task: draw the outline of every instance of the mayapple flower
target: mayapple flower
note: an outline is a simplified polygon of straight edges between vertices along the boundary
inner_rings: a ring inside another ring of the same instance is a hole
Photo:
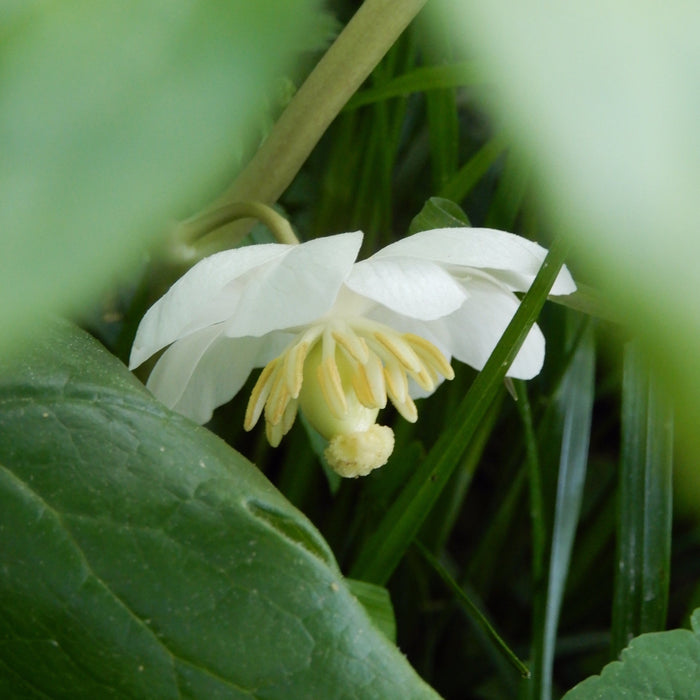
[[[214,408],[232,399],[255,368],[263,367],[248,402],[244,425],[250,431],[263,415],[270,444],[277,447],[301,410],[310,424],[329,441],[325,456],[334,470],[344,477],[364,475],[387,462],[395,441],[390,427],[376,425],[378,413],[390,401],[404,418],[412,422],[418,418],[414,398],[431,394],[443,379],[452,379],[451,357],[481,370],[520,303],[515,293],[528,290],[547,252],[541,246],[513,234],[491,229],[447,228],[421,232],[393,243],[364,261],[355,262],[362,242],[362,232],[343,233],[296,245],[274,244],[253,245],[217,253],[195,264],[146,314],[137,331],[129,363],[132,369],[166,346],[146,385],[166,405],[202,424],[209,420]],[[535,324],[508,371],[508,376],[528,380],[539,373],[544,360],[544,337]],[[573,293],[576,287],[565,267],[551,288],[554,295]]]

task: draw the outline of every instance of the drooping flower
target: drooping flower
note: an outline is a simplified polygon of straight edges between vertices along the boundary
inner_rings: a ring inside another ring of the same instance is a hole
[[[355,262],[362,240],[362,232],[339,234],[297,245],[269,244],[249,246],[214,254],[195,265],[146,313],[138,329],[129,362],[132,369],[168,345],[150,375],[147,386],[163,403],[202,424],[209,420],[215,407],[231,400],[255,368],[264,367],[248,401],[244,428],[251,430],[263,414],[269,442],[275,447],[292,426],[299,408],[317,431],[330,441],[325,457],[341,476],[361,476],[386,463],[393,449],[392,429],[376,424],[378,412],[390,401],[404,418],[415,422],[417,414],[414,398],[432,393],[443,378],[452,379],[451,357],[481,370],[520,303],[515,293],[528,290],[547,252],[540,246],[516,235],[492,229],[447,228],[418,233],[393,243],[364,261]],[[535,324],[508,372],[508,376],[527,380],[539,373],[544,359],[544,337]],[[577,287],[564,267],[553,286],[552,295],[570,294]]]

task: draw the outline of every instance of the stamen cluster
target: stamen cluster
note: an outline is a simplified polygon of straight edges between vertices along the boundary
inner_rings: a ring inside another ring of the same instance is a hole
[[[293,425],[299,406],[316,430],[331,441],[341,436],[365,434],[374,426],[378,411],[386,406],[389,399],[403,417],[411,422],[417,421],[417,410],[409,392],[409,377],[427,392],[433,391],[441,377],[452,379],[454,374],[448,361],[435,345],[423,338],[409,333],[400,333],[382,324],[361,317],[343,320],[335,319],[320,323],[304,330],[293,340],[283,353],[265,366],[251,394],[244,423],[245,430],[251,430],[264,412],[267,438],[272,446],[277,446]],[[366,441],[377,443],[377,430],[372,430]],[[389,448],[382,465],[391,452]],[[372,469],[382,464],[373,464]]]

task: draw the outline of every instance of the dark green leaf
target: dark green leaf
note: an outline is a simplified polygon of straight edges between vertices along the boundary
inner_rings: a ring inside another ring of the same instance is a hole
[[[385,587],[353,579],[346,579],[348,587],[365,609],[374,623],[392,642],[396,642],[396,623],[394,612],[389,593]]]
[[[440,228],[470,226],[469,219],[462,209],[455,203],[447,199],[436,197],[432,197],[425,204],[421,210],[414,218],[411,222],[408,232],[409,235],[422,231]]]
[[[700,686],[700,609],[696,609],[691,618],[692,630],[678,630],[644,634],[634,639],[622,653],[621,660],[608,664],[599,676],[592,676],[576,686],[564,696],[564,700],[617,700],[623,698],[634,700],[689,700],[697,697]]]
[[[158,405],[128,372],[93,341],[69,326],[47,324],[42,341],[31,347],[20,361],[0,367],[0,653],[0,688],[7,697],[96,698],[245,698],[434,697],[394,646],[376,629],[345,583],[326,543],[305,517],[288,504],[255,467],[206,430]]]

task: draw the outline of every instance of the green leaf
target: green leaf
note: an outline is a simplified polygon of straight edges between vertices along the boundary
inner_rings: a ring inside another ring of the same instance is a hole
[[[622,449],[620,471],[618,518],[617,565],[614,592],[611,652],[614,659],[633,637],[645,632],[653,632],[665,629],[668,601],[671,557],[673,429],[672,409],[637,341],[626,346],[622,398]]]
[[[3,260],[0,297],[6,301],[0,311],[0,345],[14,340],[22,329],[30,328],[33,311],[65,308],[114,278],[119,270],[154,233],[164,234],[173,219],[189,214],[222,187],[240,163],[252,138],[261,139],[260,124],[268,117],[273,80],[301,47],[318,45],[318,32],[324,30],[317,10],[318,0],[283,1],[141,0],[67,0],[57,3],[24,3],[0,15],[0,133],[4,151],[0,163],[0,186],[4,203],[0,210],[0,238]]]
[[[469,219],[462,209],[455,203],[447,199],[436,197],[432,197],[425,204],[421,210],[414,218],[411,222],[408,231],[409,235],[422,231],[440,228],[470,226]]]
[[[634,639],[622,653],[621,660],[607,664],[599,676],[592,676],[576,686],[564,696],[564,700],[615,700],[622,698],[633,700],[653,700],[660,698],[667,700],[684,700],[696,697],[700,683],[700,609],[696,609],[691,618],[692,631],[679,629],[666,632],[644,634]]]
[[[377,630],[346,584],[326,543],[305,517],[288,504],[255,467],[206,430],[165,409],[114,359],[92,340],[66,324],[45,324],[43,337],[19,359],[0,368],[0,688],[4,697],[250,698],[437,697],[412,670],[398,650]]]
[[[396,622],[393,608],[388,590],[384,587],[362,581],[347,578],[346,582],[351,592],[355,595],[379,630],[392,642],[396,642]]]

